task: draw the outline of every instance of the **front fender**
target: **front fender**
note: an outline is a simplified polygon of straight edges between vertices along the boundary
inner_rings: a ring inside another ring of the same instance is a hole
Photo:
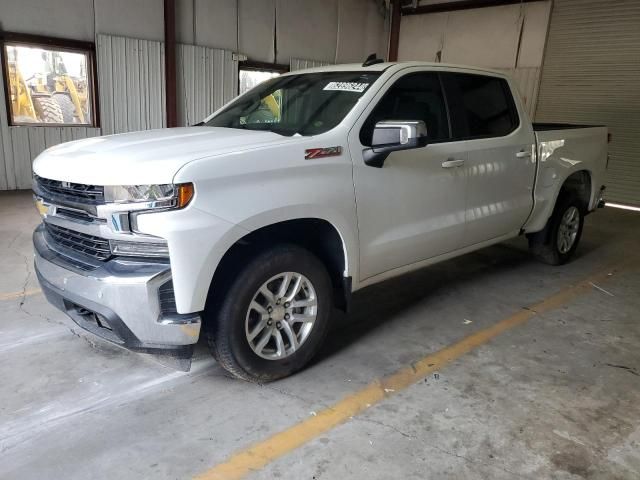
[[[300,205],[292,205],[261,212],[262,213],[249,217],[238,225],[247,231],[255,231],[274,224],[292,220],[309,219],[323,220],[331,224],[337,232],[341,239],[345,261],[345,270],[343,274],[345,277],[350,276],[357,278],[357,274],[358,264],[357,259],[359,258],[358,249],[357,233],[347,219],[338,213],[318,205],[306,204]]]
[[[168,242],[175,299],[178,313],[187,313],[198,312],[204,309],[210,284],[216,267],[228,249],[249,232],[241,227],[197,208],[192,205],[182,210],[146,214],[138,216],[138,228],[141,232],[165,238]]]

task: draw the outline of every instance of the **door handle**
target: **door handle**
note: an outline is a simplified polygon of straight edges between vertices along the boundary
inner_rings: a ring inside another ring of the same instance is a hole
[[[442,163],[442,168],[453,168],[458,167],[464,165],[465,161],[462,159],[449,159],[443,162]]]
[[[516,156],[518,158],[526,158],[531,156],[531,152],[526,150],[522,150],[518,152],[517,151]]]

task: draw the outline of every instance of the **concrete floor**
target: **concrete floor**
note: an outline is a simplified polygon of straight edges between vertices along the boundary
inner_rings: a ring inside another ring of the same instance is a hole
[[[39,295],[32,268],[31,231],[39,220],[27,192],[0,194],[0,341],[0,479],[186,479],[207,470],[242,449],[300,421],[380,377],[489,326],[622,259],[624,266],[604,283],[564,305],[507,332],[449,364],[439,372],[393,396],[253,474],[249,478],[335,479],[442,478],[467,479],[630,479],[640,477],[640,273],[638,269],[640,214],[608,209],[589,217],[577,258],[564,268],[541,265],[528,257],[523,239],[492,247],[368,289],[356,295],[353,314],[339,319],[319,359],[308,369],[291,378],[263,387],[229,379],[201,347],[190,373],[176,372],[144,356],[127,352],[83,332]]]

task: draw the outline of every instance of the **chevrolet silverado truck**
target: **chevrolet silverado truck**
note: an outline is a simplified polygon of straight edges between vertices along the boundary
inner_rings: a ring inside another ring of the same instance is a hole
[[[496,71],[443,64],[366,62],[362,65],[337,65],[286,74],[265,82],[216,111],[197,126],[155,130],[79,140],[49,148],[35,159],[33,191],[43,220],[34,233],[36,274],[49,301],[90,332],[129,349],[189,359],[202,332],[214,357],[231,375],[263,383],[292,374],[305,366],[318,351],[327,334],[333,308],[347,310],[353,292],[386,279],[522,235],[527,237],[532,254],[552,265],[564,264],[574,254],[582,233],[584,216],[602,204],[609,132],[604,126],[532,125],[511,79]]]

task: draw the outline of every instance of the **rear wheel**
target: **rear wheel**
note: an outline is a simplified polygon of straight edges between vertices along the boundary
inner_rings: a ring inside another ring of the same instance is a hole
[[[558,199],[553,214],[542,231],[529,235],[529,246],[532,253],[540,260],[551,265],[560,265],[566,263],[574,254],[580,240],[583,228],[585,207],[578,197],[571,193],[562,193]]]
[[[62,111],[60,107],[56,101],[50,97],[46,96],[32,97],[33,104],[36,114],[40,122],[45,123],[64,123],[64,119]]]
[[[249,381],[266,382],[287,376],[303,368],[318,351],[326,335],[333,303],[331,281],[325,268],[315,256],[305,249],[292,245],[280,245],[258,254],[237,273],[225,293],[216,304],[213,312],[207,312],[209,346],[213,355],[224,368],[235,376]]]

